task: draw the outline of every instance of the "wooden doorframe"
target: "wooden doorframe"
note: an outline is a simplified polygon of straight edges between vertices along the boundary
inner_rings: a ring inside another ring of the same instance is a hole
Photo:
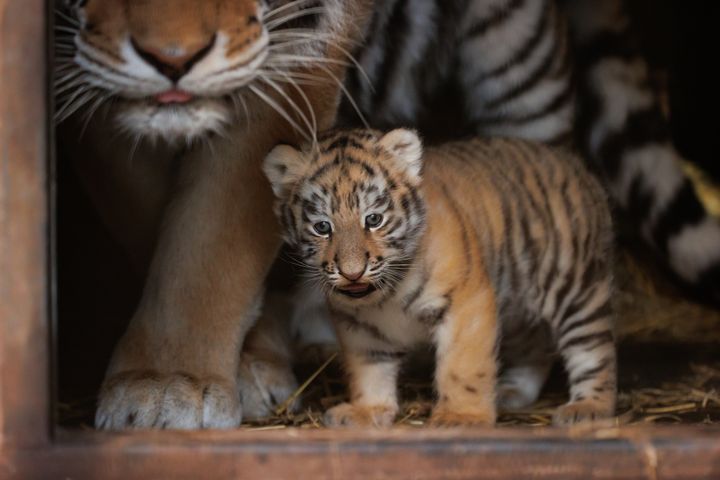
[[[228,432],[149,432],[117,434],[55,431],[52,419],[52,344],[51,199],[53,190],[49,119],[47,34],[48,9],[45,0],[0,0],[0,479],[11,478],[119,478],[312,478],[316,480],[339,478],[554,478],[646,478],[651,479],[720,478],[720,428],[685,427],[617,428],[589,431],[506,429],[308,431],[299,429],[266,432],[239,430]]]
[[[51,436],[50,407],[50,289],[49,260],[50,218],[49,213],[48,110],[47,12],[45,0],[0,0],[0,445],[21,447],[47,445]]]

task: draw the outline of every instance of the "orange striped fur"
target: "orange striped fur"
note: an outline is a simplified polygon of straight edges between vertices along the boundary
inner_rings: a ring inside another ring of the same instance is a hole
[[[611,308],[611,220],[603,190],[572,154],[519,140],[477,139],[424,149],[415,132],[400,129],[385,134],[370,130],[334,131],[323,136],[317,149],[279,146],[266,158],[265,169],[278,199],[276,210],[284,226],[286,238],[327,295],[350,379],[350,402],[328,410],[325,419],[328,425],[390,425],[398,410],[396,378],[405,354],[420,344],[431,343],[437,350],[435,381],[438,398],[431,420],[438,425],[495,423],[497,409],[521,408],[535,401],[556,356],[562,357],[569,377],[571,399],[554,414],[557,425],[611,416],[614,412],[616,391],[614,342]]]

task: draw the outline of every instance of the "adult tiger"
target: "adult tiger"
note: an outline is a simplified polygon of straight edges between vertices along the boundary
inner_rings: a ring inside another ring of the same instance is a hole
[[[348,75],[349,88],[361,111],[372,127],[383,129],[412,126],[419,128],[425,138],[447,140],[475,134],[516,137],[554,143],[576,139],[587,160],[603,175],[613,200],[628,217],[633,229],[675,276],[706,300],[720,302],[720,220],[705,210],[682,166],[682,159],[670,140],[670,132],[645,61],[634,39],[624,0],[389,0],[377,6],[368,37],[356,56],[375,89],[356,70]],[[361,127],[361,123],[346,101],[341,111],[346,124]]]
[[[237,380],[239,351],[248,330],[257,319],[264,278],[277,253],[281,239],[272,214],[272,193],[261,171],[262,159],[276,143],[304,141],[333,124],[349,47],[362,37],[371,0],[286,1],[224,0],[80,0],[58,7],[58,63],[55,87],[58,120],[63,122],[58,134],[93,199],[115,237],[124,245],[148,280],[139,306],[115,351],[100,394],[96,423],[100,428],[230,428],[238,425],[242,417]]]

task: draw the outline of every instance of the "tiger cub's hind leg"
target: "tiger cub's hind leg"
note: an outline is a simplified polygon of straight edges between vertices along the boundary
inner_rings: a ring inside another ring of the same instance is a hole
[[[497,394],[497,404],[500,410],[507,412],[516,411],[532,405],[538,398],[552,366],[552,360],[549,359],[533,364],[511,366],[503,371],[498,381]]]
[[[506,319],[503,323],[503,330],[501,346],[501,371],[498,382],[497,393],[497,405],[501,411],[516,411],[529,406],[537,400],[549,374],[556,357],[550,329],[546,323],[538,320],[530,322],[523,321],[511,322]]]
[[[571,304],[563,318],[556,325],[556,335],[559,352],[563,358],[570,385],[570,401],[555,412],[553,420],[555,424],[565,425],[608,418],[614,414],[616,399],[616,355],[609,295],[609,280],[598,283],[585,301]]]

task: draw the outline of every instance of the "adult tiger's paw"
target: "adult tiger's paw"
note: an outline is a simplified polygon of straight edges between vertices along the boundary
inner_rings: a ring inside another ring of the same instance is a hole
[[[289,363],[273,362],[255,358],[248,354],[243,354],[240,362],[238,378],[238,385],[244,418],[248,420],[260,419],[272,415],[278,406],[282,405],[297,389],[298,385]],[[287,408],[287,412],[295,412],[299,408],[300,402],[297,398]]]
[[[390,427],[393,423],[398,411],[398,407],[386,406],[359,406],[348,403],[343,403],[328,409],[323,418],[324,424],[329,427]]]
[[[155,372],[141,371],[133,371],[111,376],[106,380],[100,393],[98,407],[95,419],[96,428],[107,430],[138,429],[226,429],[238,427],[243,417],[235,384],[216,378],[197,378],[181,373],[163,375]]]

